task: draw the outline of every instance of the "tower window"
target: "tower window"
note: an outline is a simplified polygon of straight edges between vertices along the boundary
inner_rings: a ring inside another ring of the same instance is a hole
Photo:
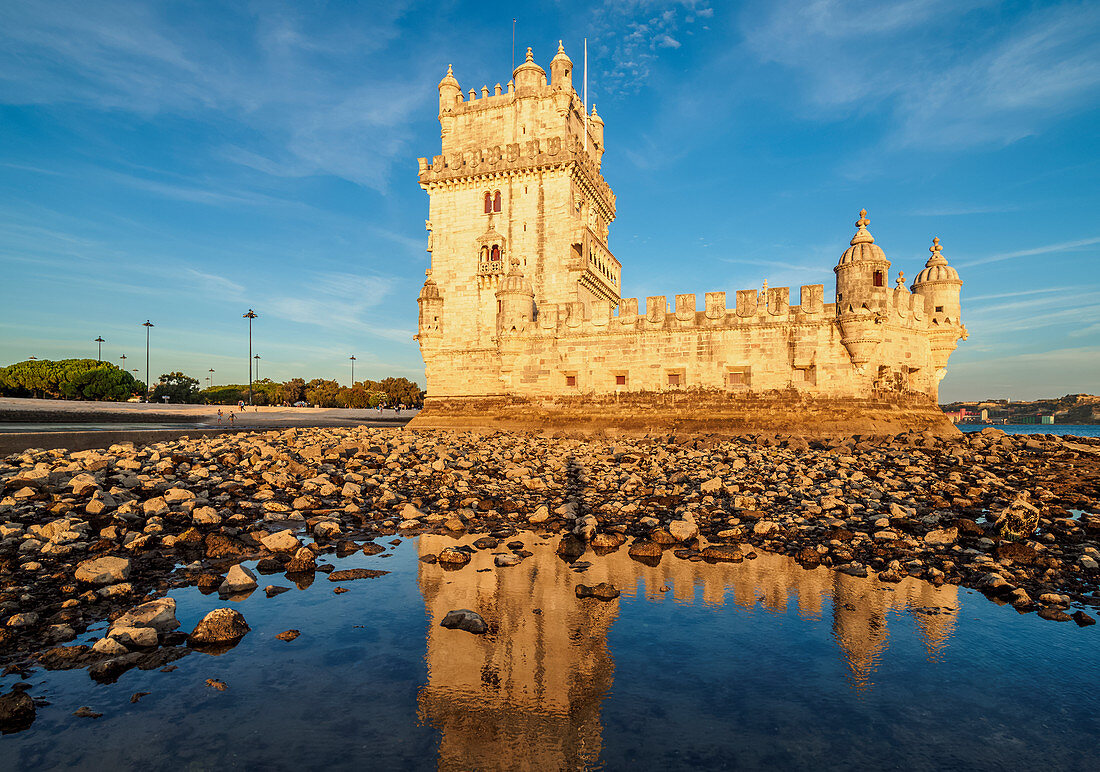
[[[496,261],[500,261],[501,257],[500,249],[499,245],[493,245],[492,247],[490,259],[495,262]]]
[[[944,306],[936,306],[935,308],[935,312],[938,313],[942,313],[944,310]]]
[[[491,213],[493,205],[492,195],[490,192],[486,191],[484,195],[484,213]]]
[[[873,274],[873,287],[884,287],[884,275],[882,271],[875,270]]]
[[[502,201],[501,197],[501,193],[499,190],[495,192],[493,199],[493,211],[497,213],[501,212],[501,205]]]
[[[615,384],[618,386],[622,386],[626,385],[627,381],[627,376],[624,374],[619,374],[615,376]]]
[[[567,375],[565,378],[567,387],[576,387],[577,383],[577,379],[575,375]]]
[[[668,373],[667,376],[668,386],[673,387],[677,387],[681,385],[681,373]]]

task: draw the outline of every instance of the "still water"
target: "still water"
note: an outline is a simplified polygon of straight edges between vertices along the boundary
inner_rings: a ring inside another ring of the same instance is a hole
[[[1100,437],[1100,425],[1075,425],[1067,424],[1063,425],[1019,424],[996,425],[978,424],[957,424],[958,428],[964,432],[977,432],[990,427],[998,429],[1014,435],[1025,434],[1048,434],[1060,436],[1068,435],[1086,437]]]
[[[417,559],[455,541],[442,535],[407,539],[377,556],[328,557],[338,568],[365,567],[391,571],[384,577],[334,584],[319,572],[313,585],[267,599],[261,589],[236,604],[253,629],[238,646],[219,657],[192,653],[172,673],[129,671],[113,685],[95,685],[84,671],[34,672],[32,695],[50,700],[30,730],[0,738],[0,765],[8,769],[303,769],[657,769],[680,768],[885,769],[1095,769],[1100,726],[1100,628],[1048,622],[952,586],[938,588],[912,579],[893,585],[799,566],[786,557],[767,555],[737,565],[688,562],[667,552],[657,567],[642,566],[621,550],[609,555],[587,554],[571,566],[555,554],[556,539],[524,538],[533,555],[516,567],[494,568],[492,550],[479,551],[468,566],[453,572]],[[183,629],[189,630],[209,609],[228,603],[187,588],[173,593]],[[479,610],[492,627],[485,637],[437,626],[444,614],[455,607]],[[610,581],[623,592],[614,602],[575,598],[575,586]],[[82,705],[104,714],[99,720],[70,715]],[[291,643],[273,637],[290,627],[303,633]],[[227,683],[224,693],[204,685],[210,677]],[[294,586],[276,574],[259,583]],[[135,692],[151,693],[132,704]]]

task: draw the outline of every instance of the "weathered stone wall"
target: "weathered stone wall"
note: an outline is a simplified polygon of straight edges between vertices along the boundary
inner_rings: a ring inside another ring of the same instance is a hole
[[[455,398],[429,397],[420,413],[407,425],[411,429],[475,429],[483,431],[510,430],[574,434],[603,433],[641,434],[658,431],[738,435],[762,433],[815,437],[863,435],[886,436],[911,430],[930,431],[940,436],[957,435],[958,431],[933,401],[920,395],[875,394],[865,399],[813,397],[794,390],[739,394],[699,388],[660,392],[625,392],[620,394],[529,398],[513,396],[492,398]]]

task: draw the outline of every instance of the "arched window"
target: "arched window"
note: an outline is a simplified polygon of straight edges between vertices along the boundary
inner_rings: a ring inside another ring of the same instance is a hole
[[[489,258],[489,249],[486,245],[481,248],[481,262],[487,262]]]
[[[501,193],[499,190],[495,192],[493,199],[493,211],[498,213],[501,212]]]
[[[873,287],[884,287],[884,275],[882,271],[876,270],[873,274]]]
[[[493,245],[491,252],[491,260],[495,262],[500,261],[501,257],[500,249],[498,245]]]
[[[492,207],[493,205],[492,194],[486,190],[484,200],[484,213],[489,213],[493,211]]]

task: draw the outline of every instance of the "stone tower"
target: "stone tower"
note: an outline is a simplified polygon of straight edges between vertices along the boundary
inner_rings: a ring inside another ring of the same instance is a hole
[[[428,192],[431,265],[421,297],[421,348],[435,352],[487,349],[494,346],[500,325],[497,313],[516,302],[509,289],[503,298],[497,294],[510,271],[522,275],[532,290],[534,306],[526,320],[533,323],[540,305],[601,302],[618,303],[622,268],[608,247],[608,230],[615,216],[615,198],[600,172],[603,149],[603,122],[593,109],[586,122],[585,107],[571,84],[573,64],[560,44],[548,79],[528,48],[525,61],[516,68],[506,89],[485,87],[464,96],[450,66],[438,89],[442,154],[420,161],[420,185]],[[492,372],[471,372],[462,377],[496,378]]]

